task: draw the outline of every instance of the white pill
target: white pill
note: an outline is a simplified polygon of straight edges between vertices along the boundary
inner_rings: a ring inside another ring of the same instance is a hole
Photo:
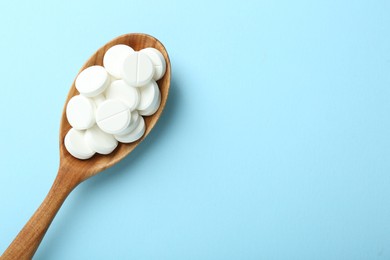
[[[131,120],[130,124],[126,129],[116,135],[125,135],[133,131],[138,125],[142,116],[140,116],[137,110],[135,110],[131,112]]]
[[[67,105],[66,110],[66,114],[69,124],[74,128],[78,130],[83,130],[87,129],[91,127],[95,124],[95,106],[92,100],[80,95],[76,95],[70,99]]]
[[[103,59],[103,64],[109,74],[116,78],[121,78],[122,76],[122,72],[123,64],[127,56],[135,52],[134,51],[131,47],[121,44],[110,47],[106,52]]]
[[[132,111],[136,109],[138,105],[140,100],[140,96],[138,88],[133,87],[128,85],[125,81],[121,80],[117,80],[113,82],[112,82],[110,86],[108,88],[105,93],[107,99],[118,99],[120,100],[129,107],[130,111]]]
[[[73,156],[79,159],[85,160],[90,158],[96,153],[89,146],[86,142],[84,136],[85,138],[85,131],[80,131],[73,128],[69,130],[69,131],[65,137],[64,142],[66,148],[69,153]]]
[[[123,132],[129,125],[131,121],[131,114],[129,109],[124,103],[117,99],[108,99],[99,105],[96,111],[96,121],[98,126],[105,132],[111,134],[117,134]]]
[[[162,53],[158,50],[154,48],[149,48],[151,47],[143,49],[140,52],[147,54],[148,56],[151,60],[154,66],[154,74],[153,79],[157,81],[158,80],[162,78],[165,73],[166,69],[166,62],[164,57]]]
[[[108,134],[104,132],[96,125],[93,126],[93,127],[85,131],[85,140],[89,147],[96,152],[100,154],[108,154],[110,153],[117,147],[118,143],[116,139],[110,134]]]
[[[139,104],[137,108],[140,111],[146,110],[155,103],[158,97],[159,89],[157,83],[153,80],[146,85],[139,88],[140,94],[140,100]]]
[[[146,84],[153,78],[154,72],[154,67],[152,62],[150,58],[145,53],[139,52],[135,52],[127,56],[124,62],[122,74],[123,78],[129,85],[138,87]]]
[[[110,82],[110,78],[105,68],[101,66],[96,65],[87,68],[80,73],[77,77],[75,82],[75,86],[78,91],[83,95],[87,97],[93,97],[98,95],[102,93],[108,86]]]
[[[140,121],[136,128],[131,132],[125,135],[115,135],[115,137],[119,142],[126,143],[130,143],[135,141],[141,138],[144,134],[146,129],[144,120],[141,115],[140,117]]]
[[[147,108],[143,110],[140,110],[138,111],[140,115],[147,116],[153,115],[158,109],[160,107],[161,101],[161,94],[159,90],[158,91],[157,98],[155,98],[155,99],[151,105]]]

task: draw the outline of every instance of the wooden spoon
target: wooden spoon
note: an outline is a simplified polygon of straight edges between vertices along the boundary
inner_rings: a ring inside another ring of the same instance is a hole
[[[161,104],[157,112],[153,116],[145,117],[146,131],[143,137],[139,140],[133,143],[127,144],[119,144],[115,151],[108,155],[102,155],[96,154],[90,159],[84,161],[76,159],[68,153],[64,145],[64,138],[66,134],[71,127],[66,119],[65,110],[66,105],[70,98],[78,94],[74,82],[71,87],[63,110],[60,128],[59,145],[60,143],[60,163],[58,173],[48,194],[40,206],[6,250],[0,258],[2,260],[6,260],[13,259],[18,260],[31,259],[35,253],[53,219],[66,198],[75,187],[83,181],[112,166],[121,160],[134,150],[137,145],[148,135],[161,115],[167,100],[170,84],[170,79],[171,69],[168,54],[162,43],[155,38],[145,34],[126,34],[112,40],[102,47],[94,54],[90,58],[83,66],[80,71],[92,65],[102,65],[104,53],[112,46],[118,44],[125,44],[132,47],[135,51],[148,47],[153,47],[159,50],[164,56],[167,62],[166,72],[163,78],[157,82],[161,92]]]

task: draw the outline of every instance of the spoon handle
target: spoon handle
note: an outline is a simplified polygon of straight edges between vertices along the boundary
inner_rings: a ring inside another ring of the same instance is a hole
[[[0,260],[30,260],[32,258],[56,214],[67,197],[70,193],[79,183],[77,179],[72,177],[72,175],[69,176],[65,171],[60,168],[57,176],[48,194],[38,209],[25,225],[0,258]]]

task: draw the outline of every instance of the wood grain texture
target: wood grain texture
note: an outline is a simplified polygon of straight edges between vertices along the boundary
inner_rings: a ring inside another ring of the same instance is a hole
[[[9,246],[0,258],[0,260],[26,260],[32,258],[56,214],[63,203],[72,190],[79,184],[85,180],[110,167],[120,161],[136,148],[139,143],[148,135],[158,120],[165,106],[168,96],[170,86],[171,68],[168,54],[164,46],[155,38],[149,35],[136,33],[120,36],[107,43],[93,54],[80,70],[80,72],[86,68],[93,65],[103,65],[103,57],[106,51],[112,46],[119,44],[125,44],[130,46],[135,50],[139,50],[148,47],[152,47],[158,49],[163,55],[167,62],[166,72],[163,78],[157,82],[161,92],[161,105],[155,114],[151,116],[145,117],[146,129],[144,136],[137,141],[129,144],[120,143],[114,152],[108,155],[102,155],[96,154],[90,159],[84,161],[75,158],[69,154],[64,145],[64,138],[71,127],[67,121],[65,113],[66,105],[71,97],[79,94],[73,82],[66,100],[62,115],[59,138],[60,156],[60,164],[57,176],[48,194],[40,206]]]

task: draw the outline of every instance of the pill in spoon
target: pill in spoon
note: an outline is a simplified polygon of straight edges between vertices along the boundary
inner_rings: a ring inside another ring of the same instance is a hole
[[[103,66],[92,65],[80,72],[76,79],[76,87],[80,94],[72,98],[67,105],[67,117],[70,124],[76,130],[86,130],[76,134],[77,138],[73,138],[76,132],[71,129],[66,137],[65,147],[73,157],[83,160],[88,159],[96,153],[103,154],[111,153],[117,146],[113,140],[125,143],[134,142],[141,138],[145,131],[143,116],[152,116],[158,109],[161,102],[161,95],[159,87],[155,80],[161,79],[166,72],[166,62],[164,56],[159,50],[150,47],[135,51],[129,46],[121,44],[113,46],[107,50],[103,58]],[[95,153],[85,153],[85,143]]]

